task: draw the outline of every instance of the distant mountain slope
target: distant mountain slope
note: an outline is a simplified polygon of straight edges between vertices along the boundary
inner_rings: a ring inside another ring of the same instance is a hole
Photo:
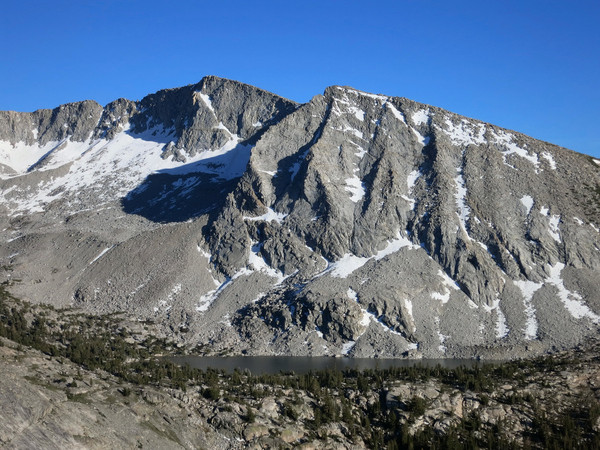
[[[120,99],[104,107],[89,101],[31,113],[0,112],[0,207],[4,208],[1,255],[3,264],[13,264],[14,292],[34,301],[67,304],[93,312],[120,311],[163,324],[165,333],[178,336],[186,345],[207,344],[211,350],[263,354],[333,354],[424,357],[515,356],[577,345],[597,331],[600,320],[600,161],[523,135],[406,99],[366,93],[335,85],[303,106],[239,82],[207,77],[195,85],[162,91],[136,102]]]

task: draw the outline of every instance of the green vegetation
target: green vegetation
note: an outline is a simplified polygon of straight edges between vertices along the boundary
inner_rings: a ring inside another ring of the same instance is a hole
[[[390,388],[409,384],[434,382],[444,390],[467,393],[481,405],[488,405],[501,384],[525,384],[531,376],[548,371],[556,371],[573,362],[566,359],[545,358],[529,361],[451,369],[425,366],[402,367],[380,370],[331,370],[301,374],[256,375],[237,371],[230,374],[210,369],[204,371],[174,364],[166,359],[154,356],[168,352],[172,347],[167,341],[151,338],[143,340],[128,333],[120,324],[116,315],[97,317],[33,306],[15,299],[0,285],[0,335],[21,345],[39,350],[52,357],[67,359],[88,370],[103,370],[119,378],[125,384],[118,391],[125,397],[138,394],[134,385],[198,391],[206,401],[217,403],[226,398],[228,405],[238,405],[245,423],[254,423],[263,398],[271,395],[282,399],[281,416],[291,422],[300,422],[318,439],[328,424],[340,424],[347,439],[365,442],[369,448],[379,449],[472,448],[511,448],[516,447],[502,421],[493,426],[482,421],[475,409],[442,430],[423,420],[430,403],[423,395],[411,395],[406,398],[388,397]],[[556,411],[541,407],[531,394],[519,395],[512,391],[502,397],[495,396],[494,401],[509,405],[520,405],[531,413],[531,425],[524,433],[524,446],[534,448],[600,448],[600,438],[593,428],[600,415],[600,406],[593,400],[584,401],[574,398],[569,411]],[[74,401],[85,402],[85,395],[69,394]],[[220,406],[221,410],[233,411],[231,406]],[[78,382],[74,379],[68,387],[76,387]],[[169,435],[169,439],[176,441],[178,437]]]

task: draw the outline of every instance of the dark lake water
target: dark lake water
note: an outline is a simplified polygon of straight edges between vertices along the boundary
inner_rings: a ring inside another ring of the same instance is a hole
[[[489,363],[471,359],[431,359],[411,360],[366,358],[304,357],[269,356],[244,356],[222,357],[190,356],[175,356],[168,359],[179,365],[188,364],[192,367],[204,370],[211,368],[233,372],[236,368],[242,371],[249,370],[253,375],[268,374],[276,374],[282,372],[293,372],[299,374],[320,370],[335,369],[343,370],[350,369],[383,369],[396,367],[427,366],[434,366],[439,365],[446,368],[455,368],[459,366],[473,367],[479,365]]]

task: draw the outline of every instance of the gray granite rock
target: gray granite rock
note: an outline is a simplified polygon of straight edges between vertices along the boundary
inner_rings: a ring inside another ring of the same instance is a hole
[[[514,357],[575,346],[597,331],[600,320],[600,200],[600,166],[593,158],[479,121],[406,99],[365,93],[346,87],[332,86],[303,106],[237,81],[208,76],[195,85],[160,91],[136,102],[120,98],[103,108],[91,100],[31,113],[0,112],[0,203],[3,213],[0,254],[2,264],[12,265],[13,292],[33,301],[75,306],[89,312],[127,311],[134,317],[154,320],[183,345],[210,344],[211,350],[231,353],[416,357]]]

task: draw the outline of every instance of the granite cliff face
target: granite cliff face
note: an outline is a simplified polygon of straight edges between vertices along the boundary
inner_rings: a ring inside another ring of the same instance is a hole
[[[3,265],[12,265],[13,292],[27,300],[72,306],[91,312],[127,311],[134,317],[153,320],[185,345],[208,344],[211,351],[256,354],[446,357],[474,356],[493,357],[516,356],[575,346],[597,332],[600,321],[600,161],[511,131],[402,98],[374,95],[335,85],[302,106],[256,88],[233,81],[206,76],[199,84],[157,92],[138,102],[120,99],[104,107],[89,101],[28,113],[0,112],[0,206],[3,210],[0,255]]]

